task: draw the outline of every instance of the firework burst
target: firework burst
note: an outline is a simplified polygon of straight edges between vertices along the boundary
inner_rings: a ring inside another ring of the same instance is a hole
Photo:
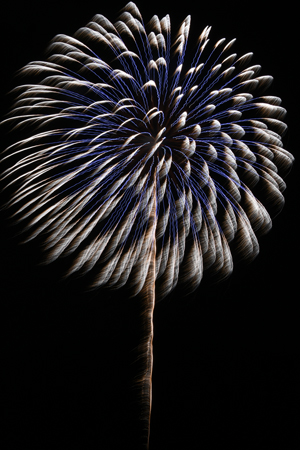
[[[25,221],[29,240],[43,234],[48,263],[62,256],[74,256],[68,273],[93,274],[93,287],[106,286],[113,288],[130,287],[132,295],[140,294],[144,301],[146,338],[142,344],[145,361],[145,370],[140,379],[147,420],[150,421],[152,362],[153,317],[154,303],[169,294],[180,281],[190,293],[199,286],[204,271],[208,269],[222,278],[228,276],[233,270],[232,253],[237,258],[251,260],[259,253],[257,236],[270,230],[271,220],[263,202],[276,212],[283,208],[285,183],[278,173],[287,173],[294,159],[283,147],[281,138],[286,128],[282,120],[285,114],[278,97],[261,95],[273,80],[271,76],[259,76],[260,65],[250,65],[251,53],[239,56],[233,51],[234,41],[219,40],[215,45],[209,44],[210,27],[206,27],[199,36],[193,58],[187,63],[186,51],[191,17],[185,19],[172,40],[170,18],[154,16],[146,27],[137,6],[130,1],[114,24],[100,14],[73,36],[59,35],[50,43],[48,60],[29,63],[21,72],[34,82],[19,86],[17,100],[7,121],[26,136],[11,146],[5,159],[13,158],[18,161],[4,173],[3,179],[14,188],[14,194],[7,206],[16,208],[16,218]]]

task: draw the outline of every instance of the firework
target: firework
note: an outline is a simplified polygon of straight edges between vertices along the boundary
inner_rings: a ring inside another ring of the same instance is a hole
[[[250,64],[252,53],[239,56],[233,51],[234,41],[219,40],[215,45],[209,44],[210,27],[205,27],[198,39],[195,53],[189,62],[186,50],[191,18],[186,18],[172,39],[169,15],[160,19],[155,15],[146,27],[137,6],[130,1],[114,24],[101,15],[96,15],[87,26],[78,30],[73,37],[58,34],[51,43],[47,60],[29,63],[21,72],[34,82],[17,87],[17,99],[8,119],[24,137],[6,150],[8,154],[4,159],[13,158],[18,161],[3,174],[6,184],[13,187],[14,193],[7,206],[16,208],[15,216],[24,222],[28,241],[42,234],[48,263],[64,256],[73,256],[73,262],[67,273],[93,274],[93,288],[105,286],[115,289],[127,285],[133,295],[139,294],[144,303],[144,323],[146,337],[141,349],[145,359],[145,369],[140,379],[146,418],[150,422],[151,399],[153,312],[155,302],[165,297],[181,282],[189,293],[199,286],[205,269],[223,278],[233,271],[232,253],[237,259],[252,260],[259,252],[257,236],[267,232],[271,226],[271,218],[263,203],[276,213],[283,207],[285,183],[278,173],[286,174],[294,158],[283,147],[281,138],[287,126],[282,121],[286,112],[278,97],[261,95],[272,81],[272,77],[259,74],[261,66]]]

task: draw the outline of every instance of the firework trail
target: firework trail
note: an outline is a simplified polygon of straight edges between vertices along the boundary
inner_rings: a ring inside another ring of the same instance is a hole
[[[262,202],[270,206],[272,212],[278,212],[283,205],[285,184],[278,172],[287,173],[293,161],[292,155],[283,149],[281,137],[287,127],[282,121],[285,114],[278,97],[261,95],[273,79],[269,76],[259,76],[260,65],[250,65],[251,52],[238,57],[231,49],[235,41],[220,40],[214,45],[208,45],[210,27],[206,27],[199,36],[193,60],[187,62],[186,50],[190,26],[190,16],[184,20],[175,36],[171,40],[171,23],[168,15],[160,19],[154,15],[146,27],[137,6],[130,1],[114,24],[101,15],[96,15],[88,25],[78,30],[73,37],[58,34],[51,43],[47,60],[31,62],[21,72],[34,82],[18,86],[16,102],[7,121],[26,136],[7,149],[6,164],[10,157],[16,162],[2,175],[8,186],[13,186],[14,194],[6,206],[15,207],[17,220],[25,220],[29,240],[43,234],[48,263],[62,256],[73,255],[73,263],[68,273],[93,274],[93,288],[105,285],[112,288],[129,286],[133,295],[139,294],[143,300],[146,337],[141,346],[146,368],[140,379],[149,439],[151,400],[153,318],[154,303],[171,292],[179,281],[190,292],[196,290],[206,269],[224,278],[233,270],[232,253],[237,258],[253,259],[259,251],[257,236],[270,230],[271,219]]]

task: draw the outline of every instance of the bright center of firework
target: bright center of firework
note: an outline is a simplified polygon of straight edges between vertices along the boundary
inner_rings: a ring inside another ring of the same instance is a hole
[[[161,129],[154,138],[154,143],[162,142],[166,137],[167,136],[163,136],[166,130],[166,127],[165,127]]]

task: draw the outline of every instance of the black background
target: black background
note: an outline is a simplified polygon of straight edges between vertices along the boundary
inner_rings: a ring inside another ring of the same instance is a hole
[[[174,2],[155,1],[148,4],[137,2],[146,22],[155,14],[161,16],[170,13],[174,31],[187,14],[192,14],[191,43],[207,24],[213,25],[212,40],[237,37],[236,48],[240,54],[253,50],[255,62],[262,65],[264,74],[272,74],[275,80],[269,93],[281,97],[288,112],[289,131],[284,140],[285,147],[296,156],[295,166],[287,178],[286,204],[281,214],[274,219],[272,232],[260,240],[261,253],[251,265],[236,267],[233,275],[223,285],[213,285],[206,281],[192,296],[185,298],[179,290],[155,308],[153,403],[150,449],[209,449],[227,445],[234,449],[298,448],[299,443],[299,299],[297,278],[299,270],[298,205],[297,173],[299,106],[297,62],[297,27],[295,2],[282,2],[282,10],[268,2],[204,2],[186,1],[180,5]],[[66,449],[75,447],[114,450],[123,447],[141,449],[141,424],[138,418],[138,394],[134,386],[134,377],[138,370],[136,347],[140,338],[139,306],[138,299],[130,299],[125,291],[86,293],[84,280],[63,280],[61,276],[65,269],[64,260],[49,266],[38,265],[41,258],[39,241],[20,247],[14,230],[1,212],[1,311],[4,329],[2,367],[5,377],[1,387],[5,415],[3,439],[5,449]],[[101,13],[114,21],[123,2],[54,2],[46,4],[27,2],[17,6],[9,3],[1,17],[1,107],[4,113],[11,102],[5,94],[15,84],[14,73],[30,60],[43,59],[45,47],[56,33],[72,34],[88,22],[95,13]],[[7,138],[1,135],[1,150],[5,148]]]

